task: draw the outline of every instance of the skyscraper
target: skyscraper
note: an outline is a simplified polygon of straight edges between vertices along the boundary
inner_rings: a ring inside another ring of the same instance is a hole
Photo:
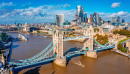
[[[101,16],[99,19],[99,22],[101,22],[102,18],[101,20]]]
[[[57,14],[56,17],[56,25],[59,27],[63,27],[64,18],[64,14]]]
[[[122,19],[122,23],[125,23],[125,19]]]
[[[76,13],[75,15],[75,19],[77,22],[78,19],[78,15]]]
[[[99,14],[98,14],[95,12],[92,16],[92,22],[94,26],[99,24],[100,23],[99,18]]]
[[[77,21],[80,22],[84,22],[84,7],[80,6],[82,5],[77,5],[76,10],[76,14],[75,19],[78,15]]]
[[[92,24],[92,13],[90,16],[90,24]]]
[[[118,22],[119,24],[120,20],[120,18],[119,15],[116,22]]]
[[[84,12],[84,22],[87,23],[87,13]]]
[[[116,23],[116,17],[111,17],[111,23]]]
[[[79,16],[82,9],[82,6],[81,5],[77,5],[76,10],[76,14]]]

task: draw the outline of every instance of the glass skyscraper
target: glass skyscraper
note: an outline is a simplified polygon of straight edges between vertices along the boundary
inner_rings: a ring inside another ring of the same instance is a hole
[[[122,19],[122,23],[125,23],[125,19]]]
[[[92,16],[92,22],[94,26],[99,24],[100,23],[99,18],[99,14],[98,14],[95,12]]]
[[[59,27],[63,27],[64,18],[64,14],[57,14],[56,17],[56,25]]]
[[[111,17],[111,23],[116,23],[116,17]]]
[[[120,18],[119,15],[116,22],[119,23],[120,23]]]
[[[80,6],[82,5],[77,5],[76,10],[76,16],[74,17],[76,17],[78,22],[84,22],[84,7]]]
[[[84,13],[84,22],[87,23],[87,13]]]

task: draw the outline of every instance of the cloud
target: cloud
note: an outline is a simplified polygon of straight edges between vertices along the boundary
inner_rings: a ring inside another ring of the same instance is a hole
[[[0,4],[0,8],[4,7],[5,6],[13,6],[13,3],[11,2],[7,3],[3,2],[4,3]]]
[[[120,3],[116,3],[116,2],[111,5],[112,8],[116,8],[120,6]]]
[[[117,16],[128,16],[129,13],[127,12],[121,11],[117,13]]]
[[[100,15],[104,15],[106,13],[100,12],[102,13],[97,13]]]
[[[130,18],[130,13],[122,11],[120,11],[116,13],[104,13],[102,12],[98,13],[100,17],[102,17],[103,20],[107,20],[106,21],[111,19],[111,17],[116,17],[120,16],[120,17],[125,19],[130,22],[128,18]]]
[[[0,20],[3,21],[13,22],[14,23],[15,21],[20,22],[24,23],[23,22],[33,23],[38,22],[36,23],[43,22],[41,23],[46,22],[55,22],[56,18],[56,14],[64,14],[64,19],[66,20],[70,20],[68,21],[74,20],[75,9],[70,10],[66,10],[65,7],[71,6],[67,4],[63,4],[65,5],[59,5],[55,6],[51,5],[45,5],[37,7],[31,7],[23,9],[11,9],[13,10],[5,9],[0,9]],[[7,18],[8,16],[8,20]],[[3,20],[4,19],[6,20]]]
[[[69,7],[72,5],[64,4],[66,5],[63,5],[64,8]]]

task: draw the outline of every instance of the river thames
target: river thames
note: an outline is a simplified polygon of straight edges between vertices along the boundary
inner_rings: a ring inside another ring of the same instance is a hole
[[[83,55],[74,57],[68,60],[69,61],[66,67],[60,67],[56,65],[53,63],[49,63],[42,65],[26,69],[23,70],[18,73],[21,74],[54,74],[130,74],[130,59],[128,59],[128,57],[123,56],[119,54],[112,52],[114,51],[109,50],[100,52],[97,53],[98,57],[97,59],[94,59],[84,56]],[[35,55],[44,49],[50,42],[51,44],[52,39],[50,38],[46,38],[45,36],[41,35],[23,34],[28,40],[27,42],[21,41],[13,42],[12,48],[11,61],[16,60],[21,60],[29,58]],[[77,49],[83,46],[83,43],[72,41],[67,41],[63,43],[64,47],[64,53],[69,50],[70,51],[79,50]],[[8,34],[14,36],[12,37],[17,37],[18,35],[18,33],[9,32]],[[74,63],[80,62],[79,61],[87,67],[82,67]]]

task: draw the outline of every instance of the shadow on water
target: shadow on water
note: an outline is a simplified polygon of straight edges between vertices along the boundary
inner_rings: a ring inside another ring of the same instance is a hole
[[[17,68],[18,67],[14,67],[14,74],[17,74],[21,71],[25,69],[34,67],[46,64],[52,63],[52,61],[47,61],[49,62],[44,62],[38,63],[31,65],[29,65]],[[25,74],[35,74],[35,73],[28,73],[32,71],[30,71]],[[36,68],[36,70],[40,70],[38,69]],[[37,72],[36,74],[39,74]]]
[[[79,54],[75,54],[77,55],[74,55],[65,59],[67,59],[67,66],[69,62],[72,58],[79,56],[82,56]]]
[[[77,51],[81,48],[73,47],[75,48],[70,48],[69,50],[64,53],[64,55],[70,52]]]
[[[37,67],[33,69],[31,69],[24,73],[22,74],[40,74],[39,71],[41,69],[38,69],[42,66],[38,66],[40,67]]]
[[[96,52],[99,52],[111,50],[112,49],[109,49],[105,50],[99,50]]]
[[[69,50],[64,53],[64,55],[68,54],[70,52],[78,51],[82,48],[73,47],[75,48],[70,48]],[[76,54],[74,55],[73,55],[69,57],[65,58],[67,59],[67,65],[71,59],[78,56],[82,56],[80,54]]]
[[[15,38],[14,37],[12,41],[14,42],[21,41],[19,39]]]
[[[12,45],[11,48],[11,50],[15,48],[19,47],[19,45]]]

